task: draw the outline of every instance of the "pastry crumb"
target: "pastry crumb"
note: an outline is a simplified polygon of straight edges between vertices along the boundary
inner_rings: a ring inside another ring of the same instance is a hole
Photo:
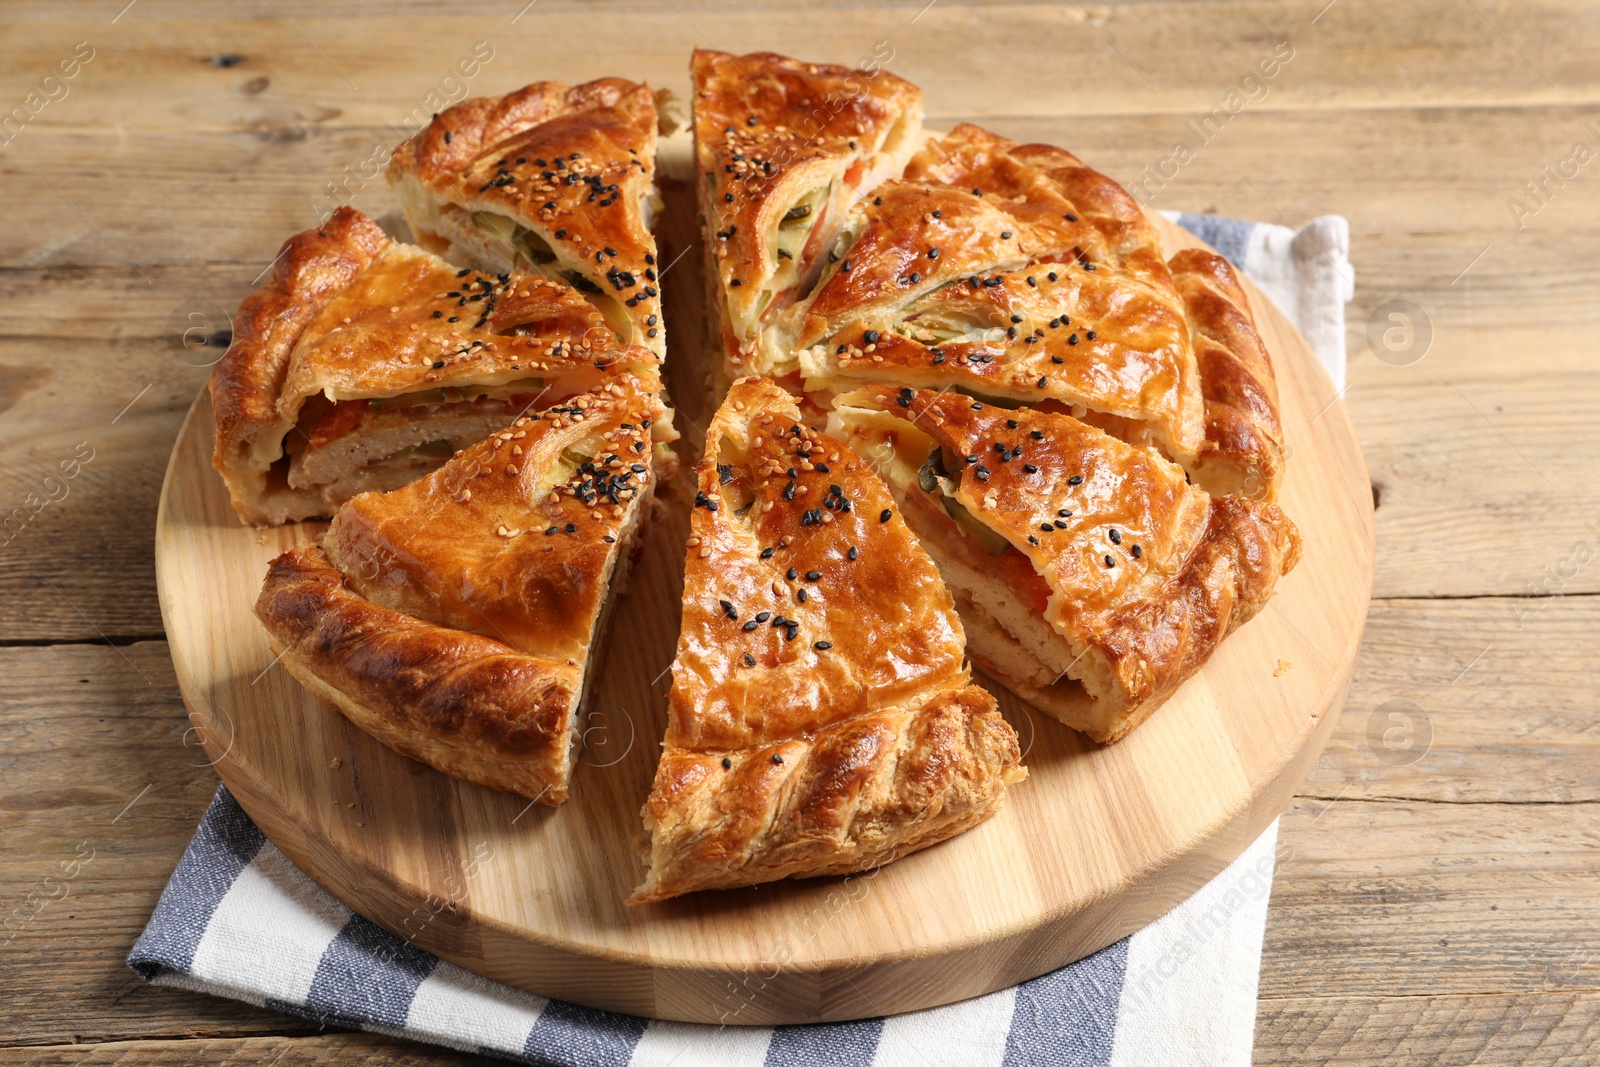
[[[343,764],[342,758],[338,756],[334,756],[330,763],[330,769],[337,770],[341,768]]]
[[[1273,677],[1279,677],[1291,669],[1294,665],[1289,661],[1281,658],[1277,661],[1277,665],[1273,673]]]

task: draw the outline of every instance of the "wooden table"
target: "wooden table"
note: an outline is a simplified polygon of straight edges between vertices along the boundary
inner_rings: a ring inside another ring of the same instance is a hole
[[[890,68],[926,86],[930,125],[975,119],[1012,136],[1056,140],[1128,183],[1151,173],[1152,205],[1297,224],[1325,212],[1350,218],[1357,288],[1349,319],[1350,405],[1372,472],[1380,551],[1374,603],[1351,699],[1325,756],[1285,816],[1261,972],[1257,1063],[1592,1064],[1600,1051],[1600,575],[1600,365],[1593,356],[1600,306],[1600,5],[1473,0],[1044,4],[953,0],[819,4],[802,12],[774,2],[516,0],[439,9],[416,0],[390,0],[378,22],[351,1],[63,0],[9,10],[0,45],[0,108],[37,109],[0,150],[0,518],[14,516],[0,532],[0,918],[15,916],[0,939],[0,1063],[469,1063],[473,1060],[140,983],[121,963],[217,784],[184,718],[155,601],[151,535],[159,478],[181,416],[204,379],[207,350],[178,343],[220,328],[287,234],[312,224],[335,185],[360,208],[391,206],[368,161],[438,94],[460,93],[449,72],[483,40],[494,52],[466,88],[496,93],[544,76],[575,80],[613,71],[679,86],[693,44],[743,51],[811,45],[817,57],[851,62],[892,50]],[[1244,105],[1202,145],[1186,124],[1229,102]],[[1026,109],[994,107],[994,77],[1024,80]],[[1270,80],[1243,81],[1284,40],[1294,55]],[[1393,306],[1408,309],[1416,332],[1383,337]],[[46,883],[64,859],[87,857],[71,881]],[[77,48],[75,75],[41,85]],[[1183,166],[1167,164],[1179,139],[1195,149]],[[33,913],[27,899],[65,894]]]

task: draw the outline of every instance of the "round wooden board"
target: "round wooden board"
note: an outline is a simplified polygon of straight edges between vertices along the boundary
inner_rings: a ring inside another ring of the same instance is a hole
[[[1350,682],[1371,588],[1375,540],[1369,480],[1350,424],[1314,354],[1281,313],[1252,287],[1256,320],[1276,363],[1290,460],[1282,506],[1301,528],[1306,554],[1265,611],[1225,642],[1209,664],[1149,721],[1120,743],[1101,748],[988,683],[1021,737],[1030,774],[992,820],[957,838],[870,873],[697,894],[655,906],[628,908],[621,903],[643,874],[634,850],[665,720],[664,696],[677,633],[686,512],[670,502],[649,534],[597,678],[570,801],[556,810],[453,780],[382,746],[310,697],[275,661],[251,609],[270,558],[322,532],[322,523],[258,531],[240,525],[210,464],[213,414],[203,393],[181,430],[164,483],[155,542],[161,605],[182,694],[217,770],[247,813],[298,866],[357,912],[455,964],[538,994],[614,1011],[684,1021],[766,1024],[848,1019],[911,1011],[978,995],[1039,975],[1109,944],[1164,914],[1234,859],[1283,808],[1318,756]],[[699,296],[678,297],[669,370],[680,383],[697,378],[674,363],[697,350]],[[679,397],[687,434],[704,425],[704,401]],[[1200,242],[1158,218],[1169,251]],[[680,280],[697,289],[697,272],[682,270]]]

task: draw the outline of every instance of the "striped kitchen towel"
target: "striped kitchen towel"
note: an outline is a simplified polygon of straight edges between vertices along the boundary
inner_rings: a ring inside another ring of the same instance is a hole
[[[253,1003],[339,1027],[374,1031],[533,1064],[680,1067],[769,1065],[1094,1065],[1098,1067],[1245,1067],[1251,1061],[1260,953],[1276,855],[1276,822],[1222,873],[1166,916],[1097,954],[1010,989],[920,1013],[845,1023],[770,1027],[721,1027],[653,1021],[549,1000],[487,980],[428,954],[353,913],[291,864],[262,834],[223,786],[214,799],[127,962],[145,980]],[[1339,386],[1344,382],[1343,306],[1352,290],[1345,219],[1321,217],[1299,231],[1184,214],[1178,221],[1240,264],[1304,331]]]

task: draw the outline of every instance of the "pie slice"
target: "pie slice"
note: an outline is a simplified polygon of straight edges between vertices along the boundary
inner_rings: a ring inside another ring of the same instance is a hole
[[[987,692],[969,682],[962,626],[935,568],[906,525],[884,485],[853,451],[802,424],[793,397],[768,380],[746,378],[734,383],[708,431],[688,545],[682,626],[673,675],[664,752],[643,815],[650,835],[648,876],[630,902],[651,902],[699,889],[743,886],[787,877],[838,874],[874,867],[962,832],[998,810],[1006,786],[1024,778],[1016,737]]]
[[[1029,702],[1100,742],[1115,741],[1143,721],[1207,661],[1222,640],[1265,606],[1279,577],[1294,568],[1301,550],[1296,528],[1276,505],[1239,496],[1213,497],[1186,482],[1184,471],[1150,449],[1135,447],[1069,415],[1026,408],[1006,409],[951,392],[870,386],[839,397],[830,430],[875,462],[918,538],[937,563],[961,610],[975,660]]]
[[[657,358],[650,349],[622,344],[593,305],[565,283],[535,274],[488,275],[454,266],[421,248],[391,241],[373,221],[356,210],[342,207],[323,227],[293,236],[285,245],[271,279],[244,301],[237,318],[234,343],[212,371],[210,386],[218,426],[214,464],[229,486],[235,511],[249,523],[279,523],[326,515],[359,491],[395,489],[438,467],[457,450],[490,434],[533,405],[548,406],[624,375],[658,383]],[[651,416],[657,442],[673,438],[670,417],[658,400]]]
[[[1185,249],[1172,256],[1170,265],[1176,285],[1184,298],[1189,332],[1201,377],[1205,408],[1206,438],[1191,470],[1196,482],[1214,494],[1242,495],[1271,502],[1275,501],[1285,465],[1275,376],[1269,355],[1256,330],[1247,297],[1230,262],[1218,255],[1199,249]]]
[[[834,251],[836,259],[810,298],[785,312],[763,341],[773,361],[797,352],[807,391],[822,409],[834,395],[864,383],[961,390],[980,398],[1071,414],[1133,444],[1153,444],[1211,490],[1274,499],[1282,463],[1275,383],[1241,288],[1226,261],[1206,252],[1182,252],[1165,263],[1159,235],[1123,188],[1058,147],[1019,144],[964,124],[915,155],[901,180],[888,182],[853,212]]]
[[[654,389],[625,377],[513,423],[455,456],[438,471],[395,491],[357,495],[341,508],[320,545],[302,545],[273,560],[255,609],[285,664],[312,694],[337,707],[351,722],[395,750],[458,778],[556,806],[567,798],[579,712],[594,655],[647,514]]]
[[[889,73],[801,62],[768,52],[739,56],[699,49],[693,56],[695,151],[701,179],[698,192],[707,255],[709,320],[720,329],[722,358],[719,387],[748,372],[786,375],[796,370],[792,360],[771,360],[756,350],[755,338],[777,313],[811,290],[850,208],[888,177],[898,174],[918,144],[922,118],[920,89]]]
[[[647,86],[613,77],[573,86],[551,81],[538,82],[499,98],[472,98],[440,112],[425,129],[397,148],[387,170],[413,234],[423,247],[490,272],[537,272],[575,285],[604,314],[607,324],[626,343],[644,345],[665,356],[654,240],[650,228],[661,202],[655,183],[657,116],[654,94]]]

